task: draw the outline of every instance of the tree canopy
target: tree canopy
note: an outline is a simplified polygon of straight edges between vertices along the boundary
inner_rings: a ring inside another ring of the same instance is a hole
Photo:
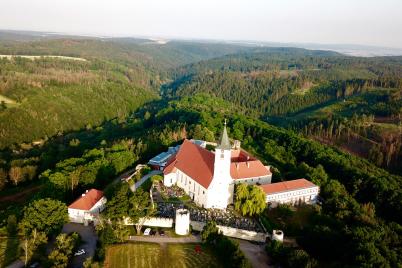
[[[236,185],[235,196],[235,209],[239,211],[243,216],[252,216],[260,214],[266,207],[266,196],[262,189],[256,185],[249,185],[242,183]]]
[[[21,233],[25,235],[30,233],[34,230],[48,234],[54,233],[60,230],[65,223],[68,222],[68,217],[67,206],[63,203],[57,200],[48,198],[36,200],[26,206],[24,210],[23,217],[19,224],[19,228]]]

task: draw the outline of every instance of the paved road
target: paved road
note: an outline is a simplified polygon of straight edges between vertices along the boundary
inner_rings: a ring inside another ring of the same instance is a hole
[[[152,171],[143,177],[137,182],[134,185],[130,186],[131,191],[133,192],[138,188],[147,180],[154,175],[157,175],[163,173],[159,170],[152,170]]]
[[[244,240],[236,239],[239,243],[240,248],[245,255],[249,260],[252,265],[253,268],[258,268],[275,267],[269,265],[269,258],[265,250],[265,244],[262,245],[254,243]]]
[[[160,243],[160,244],[167,243],[200,243],[202,239],[198,236],[190,235],[192,236],[178,237],[170,237],[150,236],[130,236],[129,239],[131,241],[141,242],[145,242]]]
[[[76,232],[80,234],[82,239],[83,243],[78,249],[84,249],[86,253],[80,256],[73,257],[72,263],[71,267],[75,268],[79,268],[83,267],[83,262],[88,258],[94,256],[95,250],[96,250],[97,236],[93,226],[85,226],[82,224],[72,223],[68,223],[63,226],[62,233],[67,233]]]
[[[20,260],[17,260],[13,262],[13,263],[6,267],[7,268],[20,268],[24,267],[24,262]]]

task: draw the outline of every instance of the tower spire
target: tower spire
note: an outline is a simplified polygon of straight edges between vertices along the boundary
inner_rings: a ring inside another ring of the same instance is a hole
[[[226,126],[227,122],[225,118],[224,125],[224,127],[222,135],[220,141],[219,145],[217,147],[218,149],[229,150],[231,149],[231,146],[227,132]]]

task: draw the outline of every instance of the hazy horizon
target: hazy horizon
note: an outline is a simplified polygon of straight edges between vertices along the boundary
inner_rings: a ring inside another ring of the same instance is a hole
[[[402,2],[395,0],[376,1],[372,0],[340,0],[336,1],[300,0],[252,0],[248,1],[232,0],[223,0],[216,2],[209,0],[201,1],[177,0],[167,1],[153,0],[149,1],[101,0],[88,0],[84,2],[77,0],[64,1],[40,0],[35,1],[23,0],[14,0],[3,3],[0,13],[0,29],[49,32],[81,35],[102,36],[181,39],[264,42],[283,43],[297,43],[331,45],[353,45],[376,46],[392,48],[402,48],[402,17],[398,14],[402,7]]]

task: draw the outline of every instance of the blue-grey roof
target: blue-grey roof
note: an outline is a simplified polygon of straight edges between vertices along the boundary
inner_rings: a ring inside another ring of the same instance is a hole
[[[177,153],[180,148],[180,145],[178,145],[174,147],[169,147],[167,152],[163,152],[150,159],[148,163],[150,164],[161,165],[165,164],[169,159],[170,157],[176,153]]]
[[[231,146],[227,132],[226,126],[225,124],[223,131],[220,141],[217,147],[215,148],[226,150],[230,150],[231,148]]]

